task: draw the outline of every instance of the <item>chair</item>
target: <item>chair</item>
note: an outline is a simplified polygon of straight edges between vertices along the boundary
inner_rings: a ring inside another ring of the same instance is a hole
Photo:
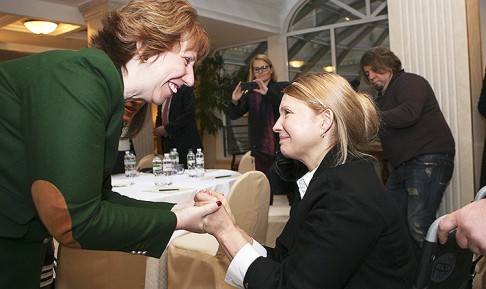
[[[213,288],[217,289],[228,288],[235,288],[224,282],[224,276],[229,265],[229,261],[216,239],[212,235],[206,234],[187,233],[188,234],[175,238],[168,247],[168,283],[169,289],[182,289]],[[269,183],[265,175],[258,171],[249,171],[240,176],[232,186],[227,198],[233,214],[239,226],[260,243],[264,243],[266,233],[268,213],[268,201],[270,193]]]
[[[58,265],[56,271],[56,276],[55,287],[58,289],[84,289],[88,288],[105,289],[144,289],[147,257],[120,252],[73,249],[59,245],[58,258]]]
[[[137,165],[137,170],[152,168],[152,163],[154,156],[154,154],[149,154],[141,158]]]
[[[480,256],[473,261],[473,253],[467,249],[460,248],[457,244],[455,236],[455,231],[450,232],[446,244],[439,244],[437,234],[439,222],[446,216],[441,216],[433,222],[428,231],[422,247],[422,255],[413,289],[461,289],[472,288],[472,282],[475,275],[475,269],[477,261],[482,257]],[[482,199],[486,196],[486,187],[484,187],[476,194],[475,201]]]
[[[250,171],[254,171],[255,169],[255,161],[254,157],[251,156],[251,152],[249,151],[248,150],[242,157],[239,163],[238,168],[238,172],[243,173]]]
[[[273,203],[269,208],[268,218],[268,222],[265,241],[265,245],[270,247],[274,247],[276,238],[280,235],[288,220],[289,220],[291,207],[290,207],[287,195],[274,195]]]

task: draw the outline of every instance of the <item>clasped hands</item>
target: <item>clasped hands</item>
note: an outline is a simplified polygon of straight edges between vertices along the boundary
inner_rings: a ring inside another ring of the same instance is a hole
[[[226,198],[221,194],[217,193],[213,191],[206,190],[202,190],[197,193],[194,198],[195,206],[204,206],[209,203],[220,202],[221,206],[218,210],[202,218],[202,222],[204,231],[211,234],[217,238],[229,230],[233,229],[237,229],[237,225],[236,220],[233,214]]]
[[[171,210],[177,215],[177,222],[176,229],[182,229],[197,233],[210,233],[216,237],[231,228],[233,229],[237,228],[236,221],[232,213],[226,198],[221,194],[215,192],[204,190],[200,190],[195,196],[193,201],[176,204]]]
[[[223,250],[230,261],[231,261],[246,243],[253,244],[253,238],[249,235],[237,225],[236,220],[226,199],[223,195],[217,193],[212,191],[201,191],[195,195],[194,201],[196,206],[207,206],[208,203],[220,202],[221,206],[217,211],[207,215],[202,218],[203,230],[208,233],[214,236],[218,241]]]

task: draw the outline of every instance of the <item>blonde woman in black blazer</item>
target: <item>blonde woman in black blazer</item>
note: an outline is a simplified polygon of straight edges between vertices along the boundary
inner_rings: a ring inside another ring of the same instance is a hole
[[[411,288],[416,265],[407,237],[407,233],[399,211],[375,172],[372,161],[363,151],[379,129],[379,119],[372,101],[367,96],[355,92],[346,80],[338,75],[322,73],[303,76],[285,89],[280,108],[280,116],[273,129],[278,134],[282,153],[307,167],[307,173],[297,181],[301,198],[293,207],[291,216],[281,235],[277,239],[275,249],[260,245],[237,226],[224,197],[215,193],[196,195],[198,201],[210,201],[214,196],[223,202],[225,209],[208,216],[204,219],[204,228],[217,238],[231,261],[226,277],[227,282],[239,288],[320,288]]]

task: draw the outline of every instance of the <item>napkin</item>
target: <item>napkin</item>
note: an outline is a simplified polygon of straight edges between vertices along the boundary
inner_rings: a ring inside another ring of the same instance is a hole
[[[127,179],[125,180],[120,180],[112,181],[112,187],[126,187],[130,186],[134,184],[134,180],[132,179]]]

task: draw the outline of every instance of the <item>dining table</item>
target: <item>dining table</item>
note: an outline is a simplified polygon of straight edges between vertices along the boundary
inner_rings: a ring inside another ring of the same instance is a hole
[[[233,170],[219,169],[206,169],[203,177],[189,177],[187,170],[181,174],[176,174],[172,175],[172,184],[167,186],[155,186],[154,174],[141,172],[134,177],[127,177],[123,174],[112,175],[112,182],[113,190],[121,194],[135,199],[156,202],[164,202],[179,203],[193,200],[196,193],[201,190],[212,190],[225,195],[229,193],[232,185],[241,174]],[[145,288],[168,289],[167,279],[167,250],[165,250],[160,259],[147,257],[145,280]],[[173,234],[171,240],[186,233],[184,230],[176,230]]]
[[[231,170],[221,169],[206,169],[203,177],[190,177],[186,170],[181,174],[176,174],[170,175],[173,181],[171,185],[167,186],[155,186],[154,174],[141,172],[134,177],[127,177],[123,174],[118,174],[112,175],[112,182],[113,190],[121,194],[135,199],[148,201],[161,202],[171,202],[175,203],[192,200],[195,194],[200,190],[213,190],[223,194],[226,194],[240,173]]]

